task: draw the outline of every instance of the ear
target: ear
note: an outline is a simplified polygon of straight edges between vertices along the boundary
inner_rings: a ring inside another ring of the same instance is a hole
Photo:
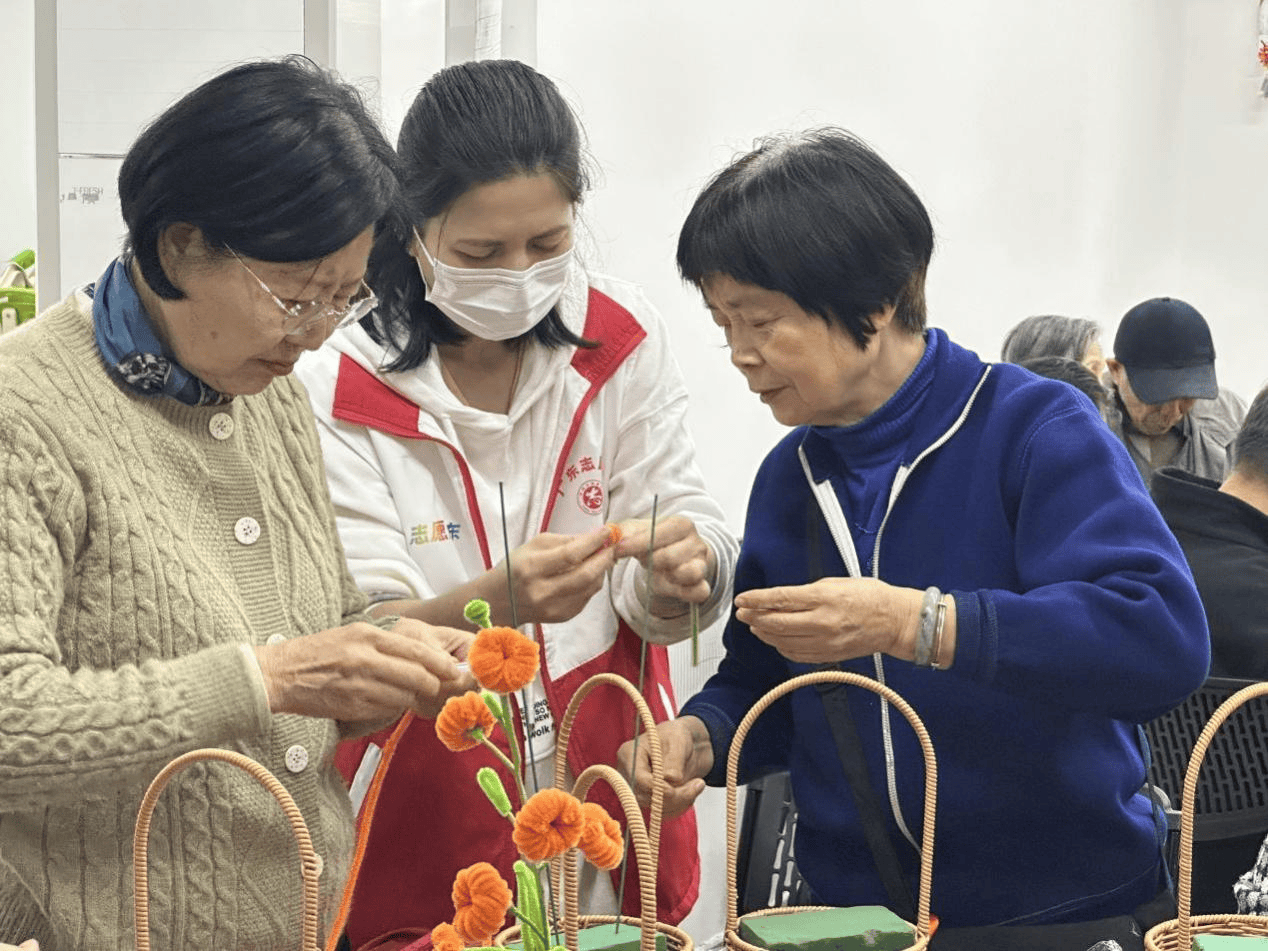
[[[200,229],[196,226],[185,222],[178,222],[166,226],[158,238],[157,247],[160,264],[169,281],[177,288],[184,291],[184,277],[197,267],[204,266],[208,257],[206,244]]]
[[[1105,362],[1107,369],[1115,383],[1121,386],[1121,382],[1122,378],[1125,374],[1125,368],[1120,362],[1113,358],[1106,358]]]
[[[196,261],[201,261],[206,255],[206,246],[200,228],[184,221],[168,225],[164,228],[157,242],[160,261],[169,275]]]
[[[897,308],[892,304],[888,304],[879,310],[869,315],[868,320],[873,328],[878,334],[892,327]],[[874,339],[875,335],[871,338]]]

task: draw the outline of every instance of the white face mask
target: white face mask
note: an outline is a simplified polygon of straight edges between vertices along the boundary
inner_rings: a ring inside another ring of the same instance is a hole
[[[533,328],[561,298],[572,259],[572,247],[557,256],[537,263],[524,270],[501,268],[460,268],[440,262],[433,257],[415,230],[415,237],[433,271],[433,282],[428,288],[421,261],[417,262],[426,290],[425,297],[465,331],[485,340],[500,341],[520,336]]]

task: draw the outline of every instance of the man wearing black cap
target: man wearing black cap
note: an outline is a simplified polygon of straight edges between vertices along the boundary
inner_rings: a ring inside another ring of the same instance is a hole
[[[1166,297],[1147,300],[1131,308],[1121,319],[1114,342],[1114,357],[1106,361],[1121,413],[1121,422],[1114,427],[1148,486],[1152,472],[1163,466],[1174,466],[1204,478],[1222,481],[1229,465],[1228,454],[1246,411],[1241,399],[1217,386],[1214,365],[1215,353],[1209,327],[1197,310],[1181,300]]]

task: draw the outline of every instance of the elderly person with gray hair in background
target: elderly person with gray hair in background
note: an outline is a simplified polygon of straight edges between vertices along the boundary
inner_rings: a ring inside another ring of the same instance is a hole
[[[1061,357],[1071,359],[1083,365],[1100,380],[1105,373],[1106,363],[1099,340],[1099,328],[1094,321],[1084,318],[1055,315],[1038,315],[1025,318],[1008,332],[1001,347],[1001,361],[1023,365],[1033,359],[1047,357]]]

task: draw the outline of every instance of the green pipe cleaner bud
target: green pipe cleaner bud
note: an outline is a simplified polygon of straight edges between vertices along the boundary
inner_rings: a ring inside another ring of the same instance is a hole
[[[546,933],[546,919],[541,884],[536,873],[521,859],[514,862],[513,867],[517,881],[518,916],[527,921],[535,924],[537,928],[523,928],[521,934],[524,951],[546,951],[547,943],[544,937]]]
[[[473,599],[466,604],[463,614],[466,619],[481,629],[492,627],[490,608],[489,604],[481,599]]]
[[[476,776],[478,783],[491,803],[501,816],[509,817],[512,811],[509,798],[501,781],[496,772],[490,767],[486,766],[479,769]]]
[[[498,722],[502,722],[504,714],[503,707],[498,695],[486,689],[481,691],[481,696],[486,706],[490,711]]]

